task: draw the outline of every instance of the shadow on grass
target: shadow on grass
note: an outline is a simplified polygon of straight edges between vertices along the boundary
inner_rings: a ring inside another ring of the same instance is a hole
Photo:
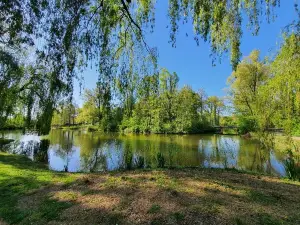
[[[191,169],[187,170],[132,171],[101,174],[77,175],[71,178],[72,174],[49,172],[42,165],[38,165],[22,157],[0,154],[0,197],[1,201],[0,210],[0,217],[5,221],[12,224],[42,224],[46,223],[55,224],[276,224],[300,224],[300,186],[296,183],[284,183],[273,178],[263,177],[247,174],[243,174],[232,171]]]
[[[19,169],[32,169],[30,170],[37,169],[47,169],[47,165],[42,163],[37,162],[33,163],[28,157],[20,155],[9,154],[7,153],[2,153],[0,152],[1,153],[0,158],[0,163],[6,164],[10,165]]]
[[[20,198],[31,194],[35,191],[39,192],[43,188],[53,185],[52,179],[60,180],[58,179],[64,179],[67,184],[70,180],[67,174],[61,173],[53,173],[47,170],[46,165],[39,163],[34,163],[26,157],[24,156],[5,154],[7,153],[0,153],[0,197],[1,201],[0,208],[0,217],[9,223],[14,224],[23,221],[34,212],[26,209],[22,210],[17,207]],[[47,196],[41,196],[40,201],[47,201]],[[39,208],[39,212],[42,213],[44,208]]]

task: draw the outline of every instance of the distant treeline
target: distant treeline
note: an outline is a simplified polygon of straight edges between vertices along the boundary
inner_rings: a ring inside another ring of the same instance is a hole
[[[160,73],[143,77],[141,80],[134,79],[128,84],[127,88],[119,88],[116,92],[115,88],[101,87],[98,83],[96,88],[92,90],[86,89],[83,94],[84,102],[81,108],[72,103],[62,102],[55,112],[52,123],[53,126],[59,126],[79,124],[82,125],[97,125],[100,130],[107,131],[116,131],[140,133],[193,133],[211,131],[214,126],[220,125],[221,116],[225,108],[224,99],[214,96],[208,97],[202,89],[197,92],[193,91],[191,87],[187,86],[179,89],[178,84],[179,79],[176,73],[171,74],[166,69],[162,69]]]

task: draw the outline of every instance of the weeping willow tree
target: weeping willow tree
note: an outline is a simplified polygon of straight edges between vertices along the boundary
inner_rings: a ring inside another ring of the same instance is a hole
[[[8,117],[13,110],[13,108],[15,104],[14,102],[18,92],[18,83],[20,82],[22,75],[23,71],[22,70],[18,65],[15,58],[5,52],[0,50],[0,58],[1,62],[0,69],[0,120],[0,127],[3,127]]]
[[[152,74],[156,71],[157,50],[148,46],[144,36],[147,30],[152,31],[155,24],[155,10],[156,2],[152,0],[26,0],[0,1],[1,16],[0,29],[0,48],[10,55],[11,49],[25,48],[27,46],[34,46],[36,52],[35,57],[37,65],[42,64],[46,69],[47,81],[43,92],[44,96],[38,96],[42,93],[34,93],[40,100],[37,116],[39,123],[38,127],[43,134],[49,131],[52,116],[58,96],[71,94],[73,87],[73,80],[88,66],[95,66],[99,73],[99,82],[105,85],[118,81],[119,87],[132,87],[126,83],[135,76],[142,76]],[[232,65],[235,70],[240,58],[240,43],[244,14],[248,16],[249,26],[254,34],[258,34],[260,17],[266,17],[268,21],[273,17],[275,8],[279,6],[279,0],[169,0],[168,15],[170,22],[170,43],[176,48],[176,38],[181,21],[192,22],[195,34],[194,40],[198,43],[201,38],[209,42],[211,47],[211,53],[214,59],[229,51]],[[132,98],[132,91],[127,94]],[[120,90],[123,95],[126,91]]]

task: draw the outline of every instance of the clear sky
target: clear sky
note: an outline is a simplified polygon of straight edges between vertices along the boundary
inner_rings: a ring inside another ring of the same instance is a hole
[[[226,80],[232,71],[230,63],[229,56],[225,55],[220,63],[217,62],[216,66],[212,66],[212,59],[210,56],[210,48],[208,43],[201,41],[198,47],[193,38],[193,30],[191,22],[180,26],[176,44],[178,46],[174,49],[169,42],[169,20],[167,16],[168,0],[157,2],[156,9],[156,21],[153,34],[147,33],[146,38],[149,46],[158,48],[159,54],[158,64],[162,68],[166,68],[171,72],[176,72],[180,78],[179,85],[181,87],[186,84],[191,86],[195,91],[200,88],[204,88],[208,95],[225,96]],[[254,49],[260,49],[262,57],[269,56],[273,56],[276,51],[281,40],[281,35],[282,29],[294,19],[296,18],[296,13],[294,7],[294,3],[298,0],[282,0],[280,8],[275,9],[277,17],[274,22],[267,23],[265,19],[262,21],[260,30],[258,36],[253,36],[250,30],[245,27],[243,34],[241,46],[241,51],[243,56],[247,56]],[[96,70],[87,69],[83,74],[84,79],[83,88],[95,88],[98,76]],[[78,83],[75,81],[74,99],[80,106],[82,103]],[[246,25],[247,21],[242,21]],[[188,37],[185,36],[187,32]]]

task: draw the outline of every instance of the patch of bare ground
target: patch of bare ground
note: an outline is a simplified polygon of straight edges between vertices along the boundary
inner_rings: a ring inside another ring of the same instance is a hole
[[[1,219],[0,220],[0,225],[6,225],[8,224]]]
[[[84,175],[73,183],[66,186],[58,184],[35,191],[20,199],[18,206],[20,210],[27,210],[31,207],[37,211],[45,198],[58,202],[72,202],[70,206],[62,209],[59,213],[59,217],[52,220],[47,220],[47,224],[300,224],[300,184],[286,181],[271,177],[251,175],[228,171],[186,169],[184,170],[140,171],[133,171],[105,174],[98,174]]]

